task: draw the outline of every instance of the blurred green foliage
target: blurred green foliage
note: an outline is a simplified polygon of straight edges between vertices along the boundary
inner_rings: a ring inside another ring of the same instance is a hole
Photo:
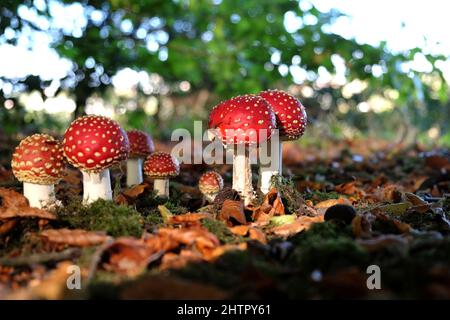
[[[87,99],[94,94],[101,96],[106,94],[111,85],[111,77],[124,68],[160,75],[169,88],[168,93],[156,90],[149,94],[138,88],[137,94],[144,97],[150,94],[160,97],[164,95],[181,96],[205,90],[213,94],[208,100],[208,107],[220,100],[237,94],[254,93],[267,88],[286,88],[296,81],[301,85],[310,84],[314,90],[313,95],[303,99],[312,119],[331,113],[336,114],[336,120],[344,120],[364,130],[370,129],[373,119],[366,114],[355,112],[357,104],[376,94],[385,97],[392,89],[396,93],[393,98],[396,116],[387,115],[382,122],[393,119],[408,126],[413,123],[422,133],[434,126],[444,133],[448,128],[450,105],[448,101],[448,86],[435,63],[447,57],[428,54],[417,48],[398,53],[388,52],[385,42],[376,47],[344,38],[329,31],[329,27],[341,14],[335,10],[325,13],[313,7],[302,10],[298,1],[280,0],[154,0],[150,1],[100,0],[75,2],[58,0],[25,1],[5,0],[0,9],[0,43],[15,43],[24,28],[45,32],[52,35],[52,45],[62,57],[68,58],[72,63],[72,70],[61,82],[60,90],[68,90],[77,104],[75,116],[83,114]],[[344,62],[346,81],[359,79],[368,83],[364,90],[349,97],[344,95],[341,87],[332,86],[320,87],[313,85],[321,68],[333,74],[336,72],[336,61],[338,57]],[[81,6],[84,18],[75,29],[60,28],[52,24],[56,10],[51,10],[55,5],[70,6]],[[32,75],[21,79],[0,79],[4,83],[13,83],[15,91],[7,97],[0,89],[0,104],[6,99],[16,99],[18,92],[36,90],[42,93],[49,83]],[[126,126],[167,130],[158,120],[148,120],[141,107],[121,117]],[[418,55],[423,56],[432,66],[429,72],[419,72],[406,66]],[[35,15],[50,22],[48,28],[42,28],[41,24],[18,13],[23,6]],[[7,113],[3,108],[0,114],[0,123],[11,123],[11,118],[23,119],[19,111]],[[300,83],[293,75],[300,68],[306,71],[306,79]],[[287,14],[300,24],[295,28],[285,28]],[[179,89],[180,81],[189,81],[191,86],[188,94]],[[349,113],[336,112],[342,102],[350,106]],[[15,30],[15,37],[5,37],[5,29]],[[177,117],[174,122],[180,125],[180,121],[187,117]]]

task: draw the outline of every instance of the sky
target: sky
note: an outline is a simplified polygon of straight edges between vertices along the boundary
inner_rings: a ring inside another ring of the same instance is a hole
[[[376,45],[381,41],[386,40],[389,48],[394,51],[405,50],[416,47],[422,47],[427,52],[450,55],[450,38],[448,34],[450,27],[450,20],[448,16],[450,2],[441,0],[342,0],[311,0],[299,2],[302,8],[307,9],[313,4],[320,10],[324,12],[334,8],[350,16],[341,18],[330,28],[334,32],[348,38],[354,37],[358,42]],[[71,67],[70,62],[59,57],[56,52],[49,48],[50,37],[42,33],[35,36],[32,46],[32,51],[28,50],[29,43],[26,37],[19,42],[18,46],[0,45],[0,76],[12,77],[22,77],[28,74],[39,75],[45,79],[61,79]],[[53,8],[56,18],[53,23],[63,28],[77,23],[82,12],[81,6],[71,6],[69,10],[57,5]],[[450,61],[439,66],[450,79]],[[288,18],[285,22],[286,28],[295,27],[296,21]],[[23,15],[29,14],[24,10]],[[43,2],[38,0],[37,4]]]

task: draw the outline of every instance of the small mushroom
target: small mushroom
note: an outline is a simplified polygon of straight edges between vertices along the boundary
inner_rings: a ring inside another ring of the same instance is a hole
[[[64,167],[62,147],[60,143],[52,137],[46,134],[35,134],[24,138],[16,148],[12,158],[12,171],[16,178],[23,183],[23,190],[24,196],[28,199],[30,206],[39,208],[50,207],[57,203],[54,188],[54,184],[58,183],[61,178]]]
[[[99,199],[112,200],[112,194],[109,168],[114,165],[128,158],[129,150],[129,143],[126,132],[121,128],[117,122],[106,117],[100,116],[89,115],[74,120],[66,131],[64,136],[63,145],[64,154],[69,163],[81,170],[83,175],[83,201],[86,205]]]
[[[130,146],[130,152],[129,157],[127,161],[127,178],[126,183],[128,187],[138,184],[143,183],[143,163],[144,159],[154,151],[154,146],[152,138],[148,133],[138,130],[129,130],[127,134]]]
[[[213,202],[216,196],[223,188],[224,183],[223,182],[222,176],[218,173],[214,171],[208,171],[201,176],[199,180],[199,188],[202,193],[207,201],[211,203]]]
[[[144,174],[150,178],[154,179],[154,190],[158,196],[163,197],[169,197],[169,179],[179,175],[180,169],[178,160],[170,154],[165,152],[154,152],[148,156],[144,164]]]
[[[233,189],[237,191],[243,199],[246,205],[250,204],[254,197],[249,152],[248,148],[251,144],[256,146],[270,138],[272,131],[276,126],[275,115],[269,105],[263,98],[253,95],[242,95],[225,101],[214,107],[210,114],[209,121],[209,129],[215,129],[215,134],[219,137],[226,148],[229,147],[233,148],[233,181],[232,185]]]
[[[282,147],[283,141],[296,140],[300,138],[303,134],[307,123],[307,115],[304,107],[298,99],[285,92],[277,90],[267,90],[258,94],[269,104],[276,116],[277,129],[279,129],[280,144],[278,147],[278,154],[273,155],[272,160],[276,163],[264,164],[260,164],[259,173],[259,187],[262,193],[267,194],[271,188],[271,182],[272,176],[282,175]],[[272,150],[271,141],[268,141],[267,149]]]

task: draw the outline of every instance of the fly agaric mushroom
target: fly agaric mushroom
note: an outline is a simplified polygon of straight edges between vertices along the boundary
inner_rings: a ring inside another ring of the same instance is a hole
[[[268,165],[260,164],[259,185],[261,192],[265,194],[268,193],[271,187],[271,182],[272,176],[282,175],[282,145],[283,141],[293,140],[297,140],[303,135],[307,121],[307,115],[304,107],[299,100],[283,91],[275,90],[267,90],[258,94],[269,104],[276,116],[277,128],[279,132],[280,141],[278,149],[278,154],[274,155],[273,159],[274,163]],[[271,150],[270,140],[268,146],[268,150]]]
[[[233,180],[232,187],[241,195],[246,205],[250,203],[254,195],[252,184],[252,179],[248,146],[252,145],[256,146],[270,138],[272,131],[276,126],[275,116],[272,110],[268,104],[263,98],[253,95],[238,96],[220,103],[211,111],[209,119],[209,129],[215,129],[215,133],[222,141],[225,147],[229,146],[233,147]]]
[[[170,154],[165,152],[154,152],[148,156],[144,164],[144,174],[150,178],[154,179],[154,190],[158,196],[163,197],[169,197],[169,178],[171,178],[179,175],[180,168],[178,160]]]
[[[127,186],[130,186],[142,183],[143,181],[142,170],[143,161],[146,157],[154,151],[154,146],[152,138],[148,133],[138,130],[127,131],[127,134],[130,146],[130,152],[129,157],[127,161],[127,180],[126,182]]]
[[[116,121],[102,116],[89,115],[74,120],[66,131],[64,136],[63,145],[64,154],[69,162],[82,171],[83,177],[83,201],[86,205],[99,199],[112,200],[112,194],[109,168],[123,160],[128,159],[129,149],[129,142],[125,132]]]
[[[223,188],[224,183],[221,175],[214,171],[208,171],[201,176],[199,180],[199,188],[201,192],[204,196],[206,200],[212,203],[217,195]]]
[[[62,148],[59,142],[52,137],[46,134],[36,134],[24,138],[16,148],[12,158],[12,171],[16,178],[23,183],[23,190],[24,196],[28,199],[30,206],[39,208],[50,207],[56,203],[54,185],[60,180],[64,166]]]

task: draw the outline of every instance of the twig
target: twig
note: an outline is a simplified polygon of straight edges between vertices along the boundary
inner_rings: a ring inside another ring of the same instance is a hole
[[[71,259],[75,258],[79,256],[81,252],[81,250],[77,248],[73,248],[71,249],[67,249],[63,251],[59,252],[43,253],[38,254],[34,254],[27,256],[21,256],[14,258],[4,258],[0,259],[0,265],[5,266],[17,267],[18,266],[29,266],[37,264],[41,264],[46,263],[52,261],[59,261]]]

